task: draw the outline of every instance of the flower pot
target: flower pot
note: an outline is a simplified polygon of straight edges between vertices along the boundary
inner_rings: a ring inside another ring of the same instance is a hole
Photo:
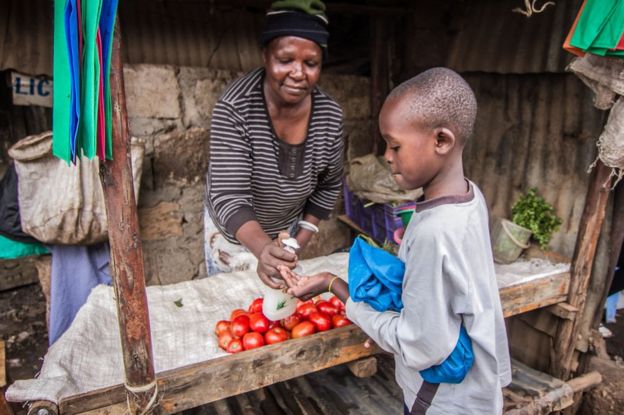
[[[491,237],[494,260],[499,263],[509,263],[513,262],[519,257],[523,250],[529,247],[529,240],[532,233],[530,230],[520,226],[506,219],[495,217],[491,232]]]

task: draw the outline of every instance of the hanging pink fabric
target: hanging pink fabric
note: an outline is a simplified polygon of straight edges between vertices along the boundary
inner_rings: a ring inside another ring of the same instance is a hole
[[[99,64],[100,68],[99,75],[99,83],[98,111],[97,132],[97,154],[101,161],[106,159],[106,136],[104,98],[104,75],[102,53],[102,47],[100,31],[98,28],[96,39]]]

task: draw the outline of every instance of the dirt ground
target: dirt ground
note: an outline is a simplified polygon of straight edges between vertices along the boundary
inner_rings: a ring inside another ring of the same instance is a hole
[[[606,326],[613,334],[613,336],[607,339],[607,349],[608,353],[612,356],[618,356],[624,360],[624,309],[618,310],[616,322],[614,323],[606,324]]]
[[[583,415],[617,415],[624,414],[624,310],[619,310],[617,314],[617,318],[615,323],[606,324],[606,327],[614,334],[606,340],[606,347],[610,358],[609,360],[597,358],[592,359],[589,370],[597,370],[603,375],[603,382],[586,395],[583,405],[579,413]]]
[[[40,369],[43,357],[47,351],[48,341],[45,317],[45,300],[39,285],[34,284],[12,290],[0,292],[0,338],[5,341],[7,365],[6,369],[9,383],[19,379],[32,378]]]

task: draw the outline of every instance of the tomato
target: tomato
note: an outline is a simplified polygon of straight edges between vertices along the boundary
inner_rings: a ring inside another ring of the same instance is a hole
[[[230,331],[234,337],[241,337],[249,331],[249,318],[246,314],[244,315],[240,315],[233,320],[231,326]]]
[[[339,310],[345,309],[344,308],[345,306],[343,302],[336,296],[332,296],[329,300],[329,302],[333,305]]]
[[[245,310],[241,309],[236,309],[232,311],[230,317],[230,321],[232,321],[237,317],[240,315],[246,315],[247,313]]]
[[[262,312],[263,300],[263,298],[257,298],[253,300],[248,309],[249,314],[250,313],[257,313]]]
[[[270,330],[277,327],[280,328],[282,328],[281,323],[278,319],[278,321],[273,321],[269,320],[268,319],[269,323],[268,329]]]
[[[317,310],[316,306],[312,303],[304,303],[297,309],[297,313],[304,319],[308,319],[308,318],[312,313],[317,311]]]
[[[253,332],[249,332],[244,335],[242,340],[244,349],[249,350],[260,347],[264,346],[265,342],[263,336],[259,333]]]
[[[324,313],[330,317],[339,313],[339,309],[328,301],[326,301],[322,300],[317,303],[316,306],[319,312],[320,312]]]
[[[242,341],[239,339],[234,339],[229,342],[229,343],[226,350],[228,353],[238,353],[243,351],[244,350]]]
[[[265,333],[269,328],[269,320],[261,313],[254,313],[249,315],[249,328],[253,331],[259,333]]]
[[[345,316],[341,315],[336,315],[332,317],[332,326],[335,328],[346,326],[352,324],[350,320],[348,320]]]
[[[227,350],[227,347],[229,344],[234,338],[234,336],[228,331],[222,333],[218,338],[218,346],[224,350]]]
[[[295,326],[292,330],[291,334],[293,339],[304,337],[315,333],[316,329],[314,324],[309,321],[303,321]]]
[[[324,331],[328,330],[332,328],[332,324],[331,319],[327,314],[320,312],[312,312],[309,317],[309,321],[313,323],[317,331]]]
[[[267,344],[273,344],[285,341],[289,338],[289,334],[285,329],[280,327],[276,327],[266,332],[264,337]]]
[[[215,333],[219,336],[223,333],[227,331],[229,331],[230,325],[231,327],[231,322],[226,320],[222,320],[216,323]]]
[[[282,327],[283,327],[287,330],[291,330],[298,324],[302,321],[301,317],[299,315],[295,313],[281,320]]]

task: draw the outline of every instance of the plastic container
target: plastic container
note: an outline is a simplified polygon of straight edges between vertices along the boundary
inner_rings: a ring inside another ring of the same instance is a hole
[[[273,289],[265,285],[264,288],[263,313],[269,320],[276,321],[287,317],[293,314],[296,309],[297,298],[278,289]],[[295,254],[299,248],[298,241],[294,238],[289,238],[282,241],[284,249]],[[300,273],[301,269],[298,264],[293,271],[296,273]]]
[[[408,215],[410,219],[416,205],[412,202],[408,202],[394,205],[392,204],[373,204],[369,206],[362,200],[350,191],[345,181],[343,188],[344,204],[345,214],[356,224],[363,230],[369,234],[377,242],[382,244],[386,241],[395,241],[395,233],[398,229],[403,228],[403,220],[409,221]]]
[[[504,264],[513,262],[518,259],[523,250],[529,247],[529,240],[532,234],[530,230],[520,226],[504,218],[495,218],[491,231],[491,238],[493,255],[495,262]]]

